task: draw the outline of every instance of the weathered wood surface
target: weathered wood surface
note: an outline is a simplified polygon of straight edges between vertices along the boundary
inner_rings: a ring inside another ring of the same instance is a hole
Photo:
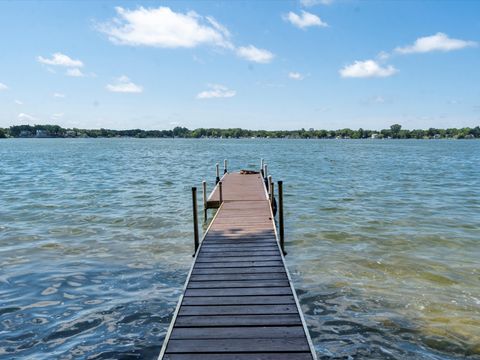
[[[249,359],[268,360],[310,360],[315,359],[310,340],[278,246],[268,197],[260,174],[246,175],[230,173],[222,177],[223,201],[203,240],[188,278],[183,295],[173,319],[160,356],[164,360],[245,360]],[[210,206],[220,200],[217,187],[208,200]]]

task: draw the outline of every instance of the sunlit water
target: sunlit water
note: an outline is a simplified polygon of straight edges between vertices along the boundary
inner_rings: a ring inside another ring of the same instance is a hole
[[[227,158],[232,169],[259,167],[260,156],[266,159],[274,179],[284,181],[288,262],[319,359],[449,359],[480,358],[480,141],[265,140],[97,139],[21,139],[0,141],[0,359],[123,359],[156,358],[192,260],[191,187],[206,178],[212,186],[215,163]]]

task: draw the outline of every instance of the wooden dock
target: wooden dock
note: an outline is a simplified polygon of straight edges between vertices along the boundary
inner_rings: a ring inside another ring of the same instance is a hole
[[[312,360],[316,357],[310,338],[279,244],[268,192],[261,174],[226,173],[222,178],[222,201],[221,203],[218,184],[207,200],[207,206],[219,209],[210,224],[195,255],[195,261],[188,276],[183,293],[178,304],[159,356],[159,360],[244,360],[249,359],[268,360]]]

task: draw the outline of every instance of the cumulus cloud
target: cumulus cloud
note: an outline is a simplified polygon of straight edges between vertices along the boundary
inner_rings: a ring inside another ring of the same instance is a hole
[[[445,52],[462,49],[464,48],[477,46],[477,42],[458,39],[449,38],[446,34],[439,32],[437,34],[430,36],[423,37],[419,38],[411,45],[403,47],[397,47],[394,52],[401,54],[424,53],[436,51],[441,51]]]
[[[304,75],[298,72],[290,72],[288,75],[289,78],[295,80],[302,80],[306,77]]]
[[[114,84],[108,84],[106,87],[107,90],[112,92],[125,93],[142,93],[143,91],[143,87],[135,84],[126,76],[124,75],[115,80]]]
[[[65,94],[56,92],[55,94],[54,92],[52,96],[55,98],[65,98],[66,96]]]
[[[328,5],[334,2],[332,1],[334,0],[300,0],[301,5],[305,7],[309,7],[321,4],[324,5]]]
[[[17,99],[13,101],[15,102],[15,104],[19,105],[23,105],[23,102]]]
[[[71,69],[67,69],[66,74],[67,76],[74,77],[83,77],[86,75],[78,68],[69,68]]]
[[[259,49],[251,45],[243,47],[236,47],[231,40],[231,35],[228,29],[211,16],[202,16],[193,11],[184,13],[172,11],[169,7],[161,6],[157,8],[146,8],[142,7],[132,10],[116,7],[117,17],[108,22],[97,25],[97,29],[107,35],[109,40],[117,45],[142,46],[165,48],[193,48],[203,45],[227,49],[248,60],[263,63],[268,63],[274,58],[273,54],[267,50]]]
[[[260,63],[270,63],[273,59],[275,55],[269,51],[264,49],[259,49],[252,45],[248,45],[250,46],[238,47],[236,51],[238,56],[243,58],[249,61]]]
[[[354,78],[383,77],[388,77],[393,75],[399,71],[391,65],[385,66],[383,67],[374,60],[367,60],[365,61],[355,61],[353,64],[347,65],[343,68],[339,70],[340,75],[345,78],[349,77]]]
[[[300,15],[293,12],[289,12],[288,14],[283,16],[284,20],[289,22],[293,25],[301,29],[305,29],[305,28],[314,26],[323,27],[327,27],[328,25],[327,23],[321,20],[318,16],[308,12],[302,10]]]
[[[99,25],[98,29],[107,35],[109,40],[117,44],[139,46],[150,46],[168,48],[175,48],[179,47],[188,48],[192,48],[202,44],[219,46],[224,47],[230,47],[229,37],[230,35],[227,29],[211,17],[203,17],[192,11],[186,13],[174,12],[168,7],[148,8],[141,7],[135,10],[130,10],[120,7],[116,7],[117,17],[113,21]]]
[[[37,61],[43,64],[48,65],[79,68],[84,66],[83,62],[79,60],[75,60],[64,54],[58,52],[53,54],[51,58],[45,58],[41,56],[37,56]]]
[[[3,91],[8,89],[8,86],[2,83],[0,83],[0,91]]]
[[[17,117],[19,121],[31,121],[38,120],[35,117],[29,114],[25,113],[19,113]]]
[[[200,92],[197,96],[198,99],[224,98],[230,98],[236,95],[236,91],[228,89],[228,88],[222,85],[216,84],[210,84],[209,87],[211,89]]]

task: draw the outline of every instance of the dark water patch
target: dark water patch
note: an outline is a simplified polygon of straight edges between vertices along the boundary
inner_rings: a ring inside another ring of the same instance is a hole
[[[6,308],[0,308],[0,315],[11,313],[22,309],[18,307],[8,307]]]

